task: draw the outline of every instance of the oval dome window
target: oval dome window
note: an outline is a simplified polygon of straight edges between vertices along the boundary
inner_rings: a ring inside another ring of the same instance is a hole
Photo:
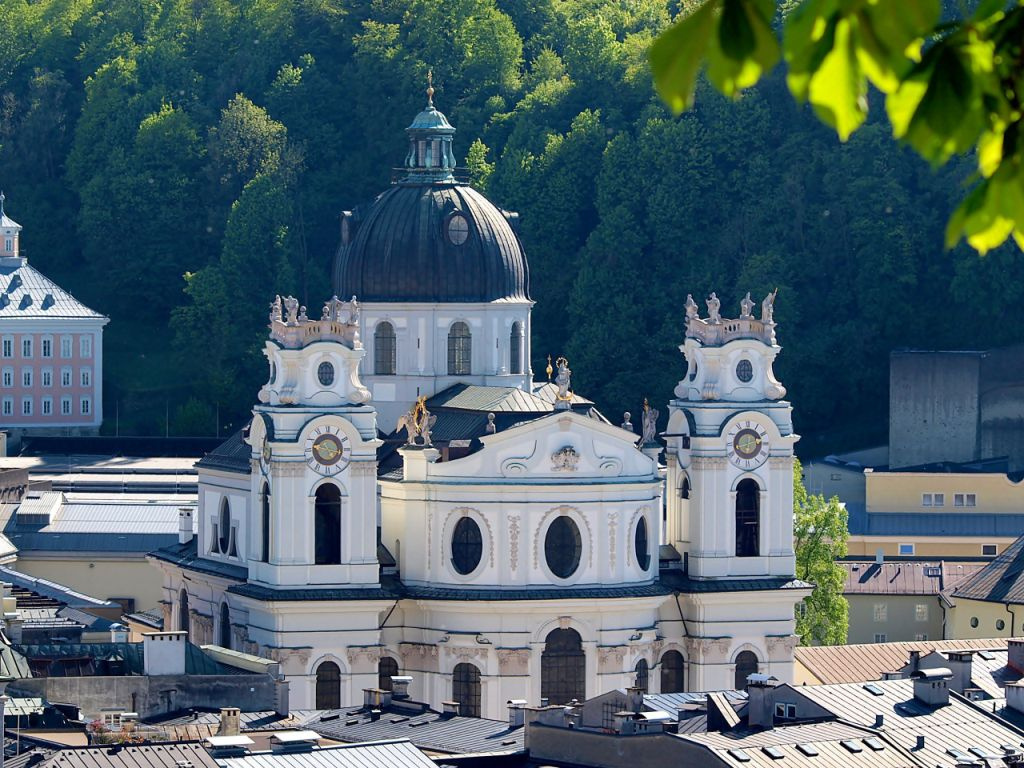
[[[448,220],[446,233],[449,240],[452,244],[457,246],[465,243],[469,236],[469,227],[468,220],[460,213],[453,213]]]

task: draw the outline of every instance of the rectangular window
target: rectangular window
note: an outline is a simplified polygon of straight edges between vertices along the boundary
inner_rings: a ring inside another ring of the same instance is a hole
[[[9,253],[13,252],[13,238],[5,238],[5,252]]]
[[[887,635],[884,633],[874,633],[874,643],[883,643],[887,642]]]
[[[61,414],[66,416],[71,415],[71,399],[67,397],[61,398]]]
[[[837,473],[831,473],[830,476],[830,480],[833,481],[839,481],[843,478],[841,478],[841,474]]]
[[[33,411],[33,403],[32,398],[25,397],[22,401],[22,415],[31,416]]]
[[[66,367],[61,369],[61,387],[70,387],[72,379],[72,368]]]
[[[924,633],[916,633],[914,637],[915,641],[928,641],[928,634]]]
[[[874,622],[887,622],[887,603],[875,603],[873,609]]]
[[[956,493],[954,496],[954,507],[964,507],[964,494],[960,493]]]
[[[965,496],[965,506],[970,507],[976,507],[976,494],[972,493],[966,493]]]
[[[52,404],[53,406],[52,398],[48,397],[44,397],[41,402],[42,410],[42,415],[52,415]]]
[[[80,372],[80,379],[82,387],[91,387],[91,368],[82,368]]]
[[[944,493],[933,493],[933,506],[938,507],[944,506]]]
[[[44,337],[41,341],[41,356],[44,358],[48,358],[52,357],[52,348],[53,342],[51,337]]]
[[[80,409],[81,415],[89,415],[91,412],[91,400],[87,397],[82,397],[80,403]]]
[[[23,337],[22,342],[22,358],[32,358],[32,337]]]
[[[4,337],[2,340],[2,357],[7,358],[13,357],[13,337]]]
[[[53,378],[53,368],[44,368],[41,372],[41,382],[43,387],[51,387]]]
[[[930,493],[923,493],[922,496],[922,506],[929,507],[933,506],[933,495]]]
[[[33,372],[31,368],[22,368],[22,387],[28,388],[32,386]]]
[[[2,415],[9,416],[13,415],[13,398],[5,397],[2,402]]]
[[[2,374],[2,386],[8,388],[13,387],[14,373],[13,368],[4,368]]]
[[[994,557],[997,553],[997,545],[991,544],[982,545],[982,555]]]
[[[66,335],[61,337],[61,357],[66,359],[72,357],[72,337]]]
[[[915,545],[912,543],[902,543],[898,545],[898,554],[901,556],[913,556],[915,553]]]
[[[928,604],[915,604],[915,620],[918,622],[924,622],[928,621]]]
[[[89,335],[82,335],[80,338],[80,356],[85,359],[92,357],[92,337]]]

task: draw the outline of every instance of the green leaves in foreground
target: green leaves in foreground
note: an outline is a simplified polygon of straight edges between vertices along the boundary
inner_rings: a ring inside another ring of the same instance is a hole
[[[941,0],[804,0],[785,19],[781,49],[787,65],[787,83],[796,100],[810,104],[820,120],[833,127],[843,142],[867,119],[869,84],[883,94],[895,137],[904,141],[934,165],[945,164],[952,156],[975,150],[979,160],[978,182],[952,217],[946,234],[949,248],[963,236],[981,254],[1012,237],[1024,248],[1024,124],[1021,107],[1024,96],[1024,0],[982,0],[971,17],[940,25]],[[709,80],[723,95],[734,96],[757,82],[779,59],[780,47],[772,28],[773,4],[762,0],[708,0],[665,32],[651,46],[650,59],[658,92],[677,113],[692,105],[698,73],[705,66]]]

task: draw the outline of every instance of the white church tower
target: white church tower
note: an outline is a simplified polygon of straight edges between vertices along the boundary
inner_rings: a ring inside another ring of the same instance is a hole
[[[749,294],[742,301],[739,319],[722,319],[719,300],[714,293],[707,302],[709,317],[702,319],[692,298],[688,296],[686,337],[681,349],[686,359],[686,374],[676,387],[667,430],[667,541],[682,554],[687,575],[694,588],[685,598],[692,604],[690,630],[696,637],[731,641],[697,644],[692,690],[727,688],[739,684],[745,670],[766,672],[784,680],[792,679],[794,606],[810,593],[810,586],[796,580],[793,541],[793,485],[794,445],[799,438],[793,431],[790,403],[782,399],[786,391],[773,374],[772,365],[781,348],[776,343],[772,293],[762,302],[760,319],[753,315],[754,304]]]

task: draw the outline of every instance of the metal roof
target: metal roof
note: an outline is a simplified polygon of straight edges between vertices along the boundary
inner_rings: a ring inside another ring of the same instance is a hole
[[[937,561],[929,562],[907,561],[887,561],[883,563],[847,561],[840,562],[846,573],[844,594],[915,595],[934,595],[979,572],[988,564],[987,560],[982,562],[955,562]]]
[[[850,533],[854,535],[895,536],[945,536],[990,537],[1017,537],[1024,528],[1024,513],[997,513],[980,511],[970,512],[864,512],[855,514],[851,507]]]
[[[548,401],[515,387],[484,386],[463,384],[456,384],[431,397],[426,404],[429,409],[444,408],[482,412],[546,413],[554,410],[554,401]]]
[[[6,566],[0,565],[0,580],[42,596],[73,606],[96,608],[116,608],[117,604],[112,601],[96,598],[77,591],[69,587],[44,579],[28,575]]]
[[[143,745],[116,745],[62,749],[45,763],[46,768],[180,768],[186,763],[192,768],[219,768],[218,762],[199,743],[180,742],[174,743]]]
[[[1024,536],[1021,536],[972,578],[959,583],[948,592],[953,599],[964,598],[982,601],[1005,603],[1019,603],[1024,601]]]
[[[0,260],[0,319],[79,318],[88,318],[106,321],[105,317],[86,306],[27,263],[24,258],[8,258]]]
[[[184,568],[202,573],[234,579],[243,582],[247,580],[248,574],[247,567],[201,558],[198,552],[198,537],[194,535],[189,542],[182,544],[175,539],[173,543],[155,547],[148,553],[150,557],[177,565]]]
[[[248,425],[234,433],[213,450],[207,453],[194,465],[198,468],[204,468],[217,469],[246,474],[251,473],[251,459],[252,447],[244,441],[244,435],[248,429]]]
[[[307,751],[290,753],[254,753],[245,756],[219,759],[224,768],[437,768],[435,763],[407,740],[394,740],[369,743],[324,747]]]

